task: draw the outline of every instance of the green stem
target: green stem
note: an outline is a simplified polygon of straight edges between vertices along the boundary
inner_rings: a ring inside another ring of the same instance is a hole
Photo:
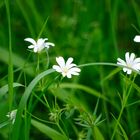
[[[126,107],[126,104],[131,92],[132,86],[132,84],[131,84],[128,91],[127,95],[123,98],[122,106],[119,116],[117,120],[117,122],[114,129],[111,139],[112,140],[113,140],[117,129],[118,124],[119,124],[121,117],[125,107]],[[134,77],[132,81],[133,84],[136,77],[136,75],[134,75]]]
[[[37,54],[37,62],[36,73],[39,74],[40,65],[39,62],[40,64],[39,58],[39,54]]]
[[[49,57],[48,50],[46,50],[47,58],[47,70],[49,66],[49,60],[50,62]]]
[[[11,35],[11,26],[10,11],[9,4],[9,0],[5,0],[6,9],[8,21],[8,25],[9,39],[9,60],[8,75],[8,80],[9,94],[9,110],[10,112],[12,108],[13,98],[13,69],[12,54],[12,50]]]
[[[95,62],[91,63],[88,63],[79,65],[78,67],[80,68],[81,67],[94,66],[103,66],[101,65],[108,66],[113,66],[122,68],[126,68],[130,69],[137,74],[139,74],[140,76],[140,72],[139,72],[132,68],[127,66],[119,65],[115,63],[103,62]]]

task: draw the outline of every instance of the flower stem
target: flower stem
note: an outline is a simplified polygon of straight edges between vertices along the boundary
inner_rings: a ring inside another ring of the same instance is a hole
[[[120,110],[119,116],[117,120],[117,122],[114,129],[111,139],[112,140],[113,140],[117,129],[117,127],[119,123],[123,112],[126,106],[128,98],[129,98],[131,92],[132,86],[136,77],[136,73],[133,78],[132,83],[129,88],[127,95],[125,95],[125,97],[123,99],[121,111]]]

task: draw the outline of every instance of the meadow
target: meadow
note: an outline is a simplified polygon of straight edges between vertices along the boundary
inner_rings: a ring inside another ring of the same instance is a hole
[[[0,93],[0,140],[140,140],[140,78],[140,39],[138,35],[140,34],[140,0],[49,0],[0,0]]]

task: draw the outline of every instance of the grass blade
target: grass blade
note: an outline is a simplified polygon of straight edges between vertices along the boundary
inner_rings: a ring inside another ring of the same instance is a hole
[[[12,39],[11,30],[11,26],[10,11],[9,4],[9,0],[5,0],[6,10],[8,21],[8,26],[9,40],[9,60],[8,75],[8,80],[9,94],[9,109],[10,111],[12,107],[13,97],[13,69],[12,54],[12,48],[11,37]]]
[[[40,122],[37,121],[33,119],[32,118],[31,122],[34,127],[35,127],[47,136],[53,140],[67,140],[67,138],[62,135],[62,134],[55,130]]]
[[[52,73],[53,72],[55,71],[52,69],[48,69],[50,70],[47,70],[41,73],[32,80],[26,89],[20,101],[17,113],[15,122],[13,127],[12,136],[12,140],[18,140],[19,138],[20,129],[22,114],[27,102],[29,97],[32,92],[32,91],[39,81],[44,77]]]

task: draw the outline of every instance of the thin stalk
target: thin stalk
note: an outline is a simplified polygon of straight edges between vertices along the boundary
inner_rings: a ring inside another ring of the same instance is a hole
[[[97,65],[103,66],[101,65],[108,66],[113,66],[122,68],[126,68],[130,69],[137,74],[140,75],[140,72],[139,72],[132,68],[127,66],[122,66],[115,63],[103,62],[94,62],[92,63],[88,63],[79,65],[78,67],[80,68],[81,67],[94,66],[99,66]]]
[[[8,21],[8,25],[9,39],[9,59],[8,74],[8,81],[9,95],[9,110],[10,112],[12,108],[13,98],[13,69],[12,54],[12,45],[11,41],[12,43],[11,39],[12,35],[11,34],[11,24],[10,13],[9,0],[5,0],[6,9]]]
[[[39,39],[43,32],[45,28],[48,21],[48,18],[50,17],[47,17],[39,33],[37,39]]]
[[[125,107],[126,107],[126,105],[128,98],[130,95],[132,87],[132,83],[130,86],[127,94],[124,98],[122,103],[122,107],[118,118],[117,121],[117,122],[114,129],[111,139],[112,140],[113,140],[117,129],[118,123],[119,123],[123,112]],[[134,75],[134,77],[132,81],[133,84],[136,77],[136,75]]]
[[[56,124],[59,129],[63,135],[67,138],[67,136],[61,127],[58,122]]]
[[[39,74],[40,64],[39,58],[39,54],[37,54],[37,64],[36,69],[36,73]]]
[[[48,69],[50,61],[49,58],[48,49],[46,50],[47,60],[47,69]]]

